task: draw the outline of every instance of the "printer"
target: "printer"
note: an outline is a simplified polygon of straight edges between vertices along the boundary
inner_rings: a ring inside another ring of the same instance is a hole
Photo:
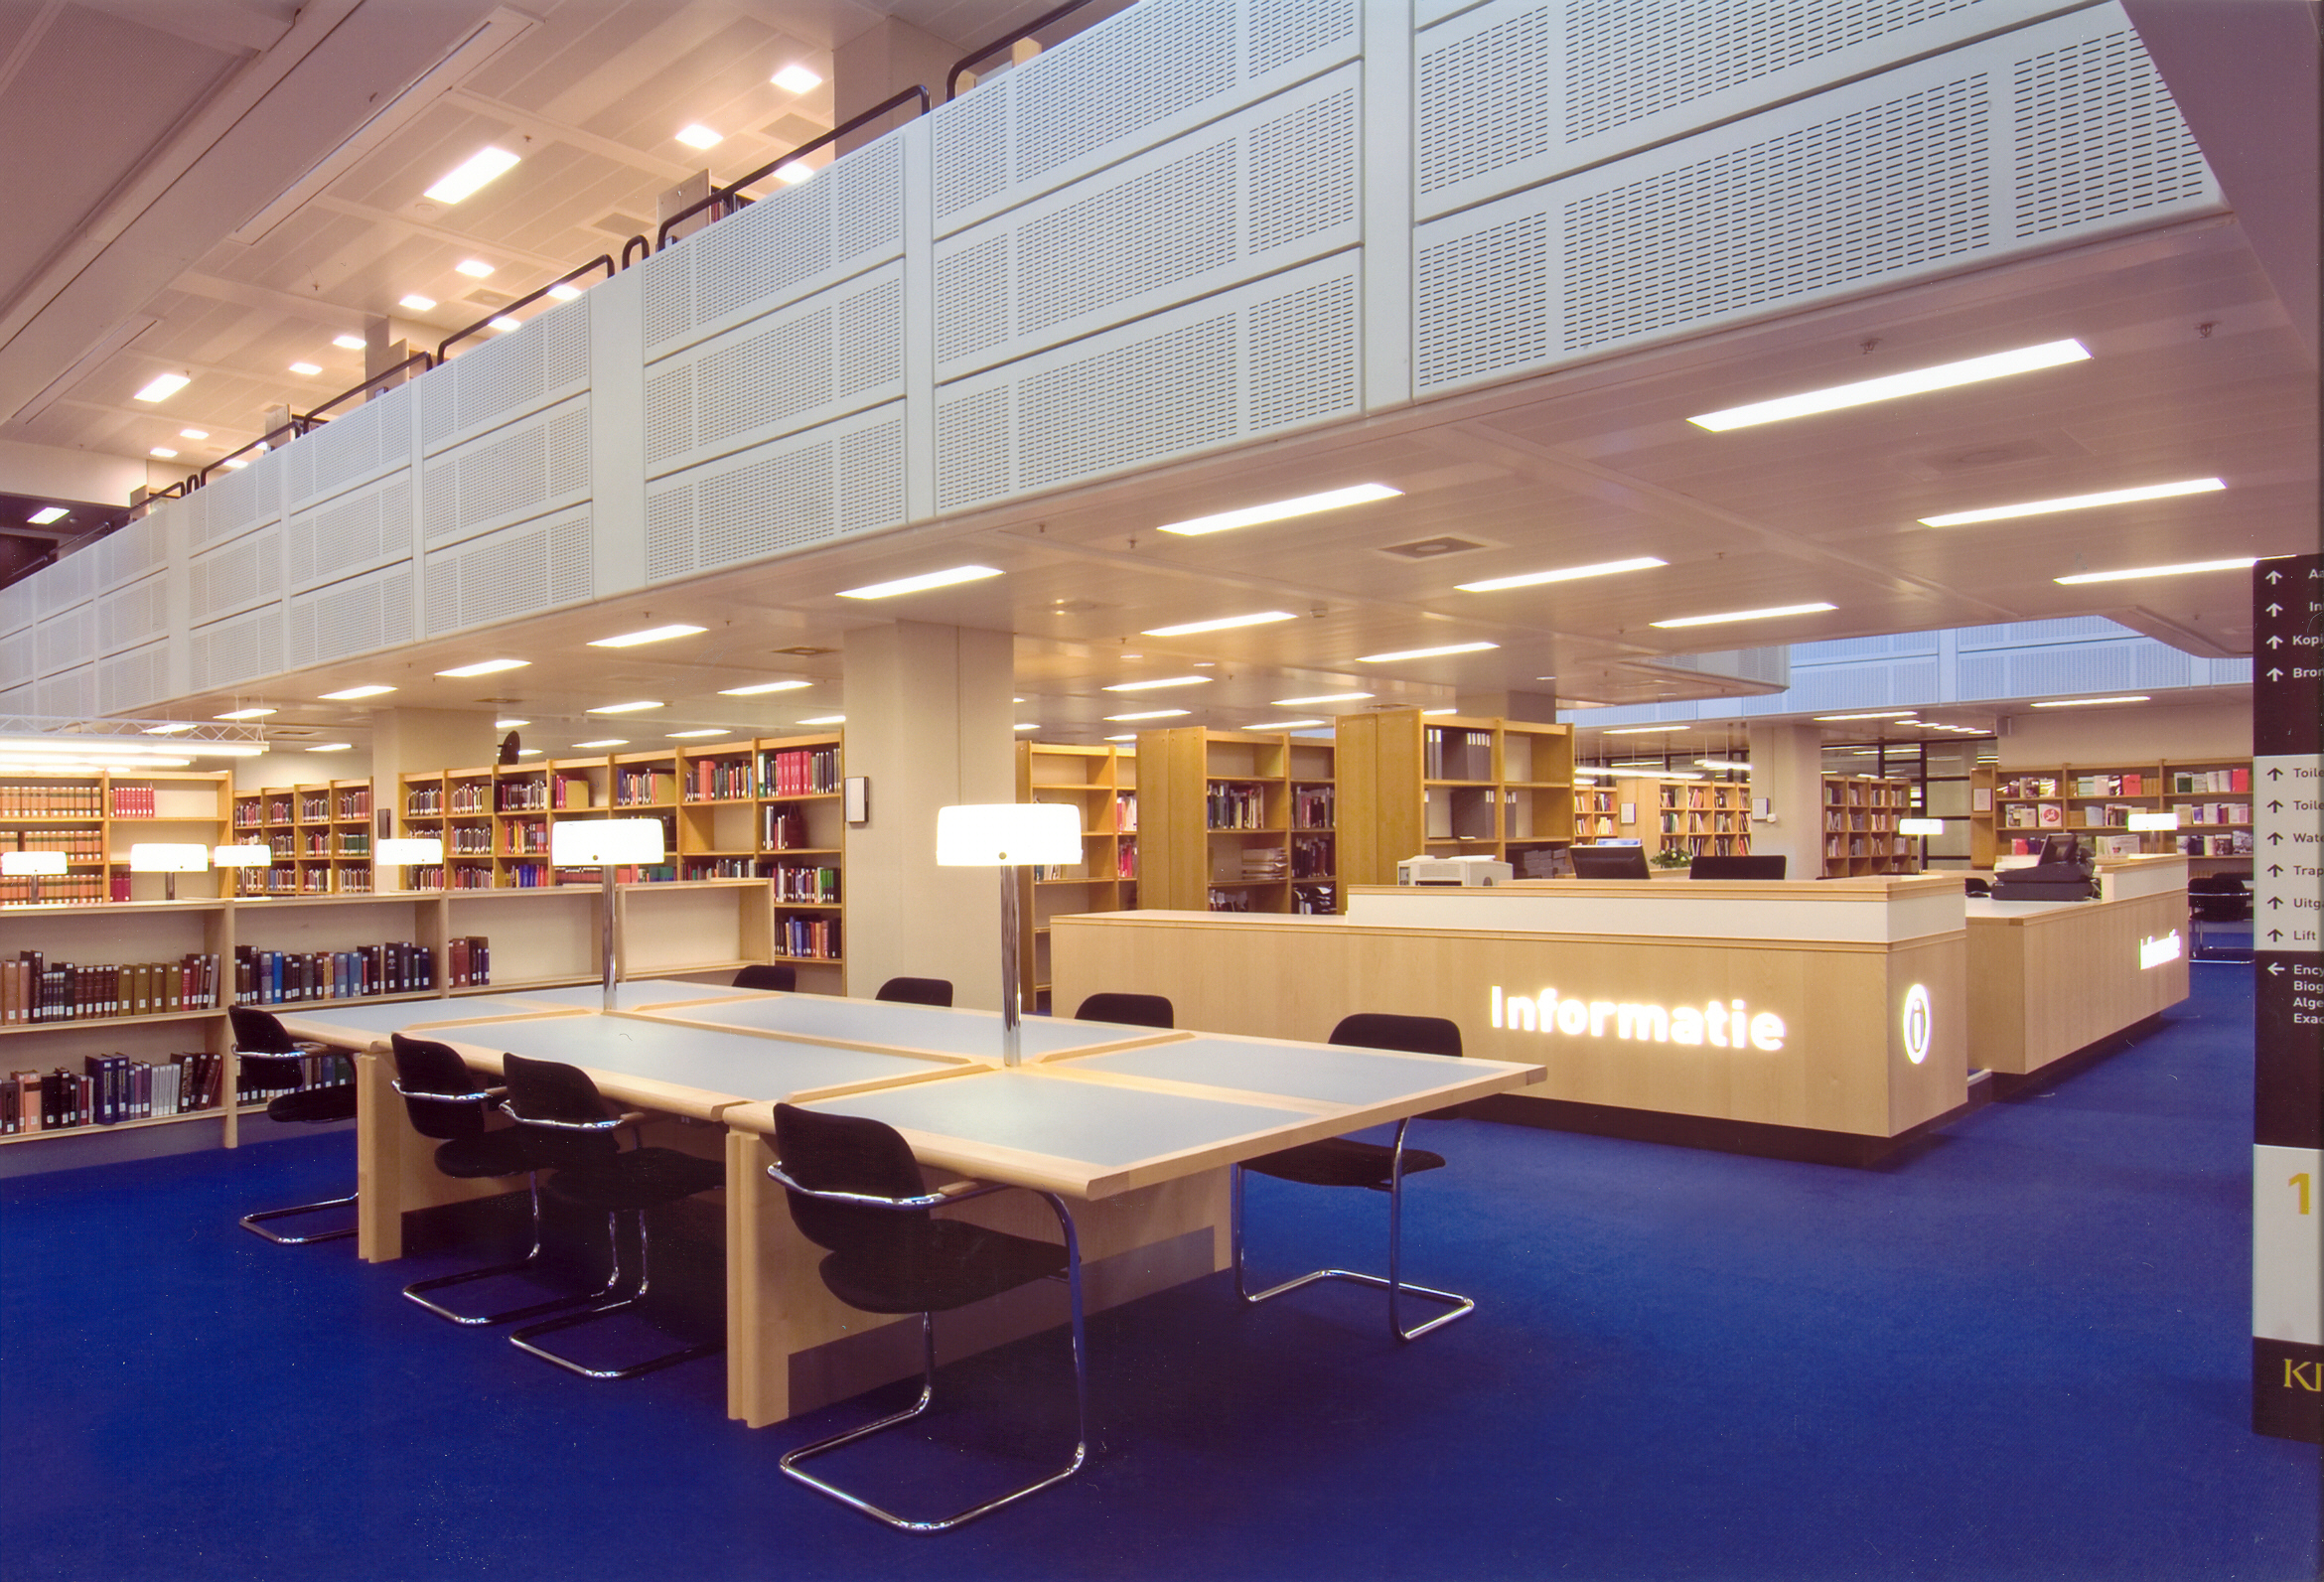
[[[1398,861],[1397,884],[1403,886],[1492,886],[1511,882],[1514,870],[1506,861],[1483,856],[1438,857],[1419,855]]]

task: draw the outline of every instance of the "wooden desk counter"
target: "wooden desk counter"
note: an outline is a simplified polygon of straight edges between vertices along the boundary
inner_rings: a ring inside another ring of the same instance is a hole
[[[2113,898],[2080,902],[1998,902],[1977,897],[1966,904],[1973,1064],[2002,1074],[2028,1074],[2159,1013],[2188,997],[2186,858],[2167,856],[2101,860],[2098,877]]]

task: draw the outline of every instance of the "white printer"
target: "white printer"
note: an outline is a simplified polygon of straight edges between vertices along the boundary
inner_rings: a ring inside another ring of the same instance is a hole
[[[1402,886],[1490,886],[1507,883],[1513,878],[1513,867],[1505,861],[1483,856],[1438,857],[1418,855],[1400,861],[1397,865],[1397,883]]]

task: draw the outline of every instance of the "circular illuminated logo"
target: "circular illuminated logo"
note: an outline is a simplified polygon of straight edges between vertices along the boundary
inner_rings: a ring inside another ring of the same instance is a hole
[[[1908,991],[1904,1000],[1901,1024],[1905,1051],[1911,1063],[1917,1066],[1924,1063],[1929,1053],[1933,1026],[1933,1013],[1929,995],[1924,985],[1914,984]]]

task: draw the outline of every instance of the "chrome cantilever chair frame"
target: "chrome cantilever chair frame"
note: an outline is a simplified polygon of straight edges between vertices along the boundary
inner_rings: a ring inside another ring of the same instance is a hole
[[[1393,1143],[1389,1185],[1369,1190],[1384,1191],[1388,1198],[1388,1274],[1384,1277],[1368,1272],[1331,1268],[1318,1269],[1254,1293],[1247,1290],[1244,1254],[1244,1168],[1238,1163],[1234,1167],[1231,1180],[1231,1243],[1235,1292],[1245,1303],[1255,1305],[1316,1282],[1341,1281],[1386,1291],[1390,1333],[1400,1342],[1411,1342],[1475,1311],[1475,1300],[1455,1293],[1402,1281],[1400,1274],[1400,1231],[1403,1155],[1408,1117],[1397,1122]],[[1451,1309],[1407,1331],[1400,1320],[1400,1300],[1405,1294],[1447,1305]]]
[[[799,1464],[922,1416],[933,1401],[936,1366],[933,1312],[921,1312],[923,1388],[913,1405],[872,1422],[793,1450],[780,1459],[780,1469],[788,1477],[900,1531],[935,1532],[956,1527],[1072,1477],[1088,1460],[1088,1384],[1081,1256],[1075,1222],[1062,1198],[1049,1192],[994,1183],[969,1184],[965,1190],[942,1190],[903,1200],[802,1187],[775,1164],[767,1167],[767,1175],[788,1190],[805,1197],[868,1209],[919,1212],[1007,1190],[1028,1190],[1046,1201],[1058,1218],[1067,1256],[1066,1282],[1069,1291],[1072,1362],[1075,1379],[1077,1442],[1065,1467],[1005,1494],[941,1518],[921,1520],[901,1516],[801,1469]]]
[[[606,1283],[595,1292],[557,1302],[558,1307],[581,1301],[591,1306],[510,1333],[509,1340],[515,1347],[578,1375],[598,1379],[618,1379],[632,1377],[724,1351],[724,1342],[701,1343],[622,1367],[597,1368],[533,1343],[534,1337],[592,1322],[601,1317],[639,1304],[649,1293],[651,1278],[650,1242],[645,1209],[608,1211],[610,1271]],[[501,1107],[520,1124],[581,1133],[611,1131],[625,1125],[639,1126],[647,1117],[636,1110],[587,1122],[523,1117],[505,1099]],[[619,1221],[625,1213],[637,1217],[640,1267],[635,1289],[617,1297],[626,1283],[622,1267]]]
[[[357,1225],[304,1235],[284,1235],[266,1227],[264,1222],[306,1215],[330,1209],[352,1207],[359,1203],[360,1193],[352,1193],[344,1197],[253,1213],[239,1218],[240,1226],[272,1242],[283,1245],[301,1245],[357,1235]],[[328,1053],[329,1046],[319,1041],[291,1040],[291,1049],[279,1051],[241,1050],[236,1038],[237,1087],[240,1061],[247,1059],[295,1060]],[[237,1102],[237,1094],[227,1094],[227,1103]],[[262,1013],[269,1022],[275,1020],[270,1013]],[[238,1010],[256,1008],[234,1007]]]

